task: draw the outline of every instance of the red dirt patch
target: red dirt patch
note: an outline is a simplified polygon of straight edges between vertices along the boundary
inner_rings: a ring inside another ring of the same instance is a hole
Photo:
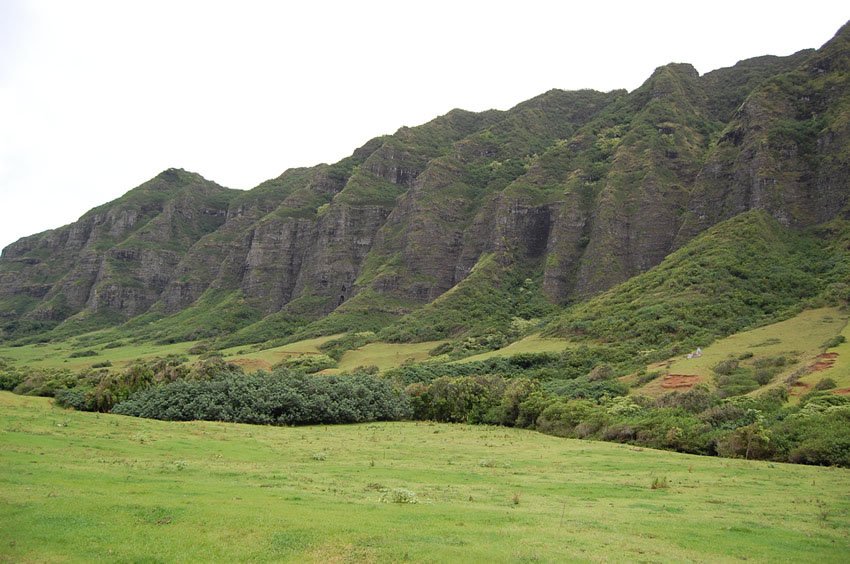
[[[826,370],[833,367],[839,353],[831,352],[821,354],[816,357],[816,362],[815,362],[807,368],[811,372],[816,372]]]
[[[790,395],[795,397],[804,395],[812,386],[812,385],[800,381],[796,381],[791,384]]]
[[[834,390],[833,389],[833,393],[839,395],[850,395],[850,388],[843,388]]]
[[[675,374],[669,374],[661,381],[661,387],[670,389],[671,388],[677,389],[690,388],[700,381],[701,377],[697,375]]]

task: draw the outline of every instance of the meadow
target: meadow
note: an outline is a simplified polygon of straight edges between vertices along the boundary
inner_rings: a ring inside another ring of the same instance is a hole
[[[720,562],[745,559],[763,561],[844,562],[850,549],[850,470],[693,456],[615,444],[561,439],[529,431],[499,427],[438,424],[421,422],[299,427],[272,427],[203,422],[175,423],[58,409],[47,399],[2,393],[0,399],[0,558],[4,562],[64,561],[294,561],[303,562],[491,561],[499,562],[580,560]]]

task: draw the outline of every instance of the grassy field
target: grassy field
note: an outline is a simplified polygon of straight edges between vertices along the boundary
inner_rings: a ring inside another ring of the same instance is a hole
[[[308,339],[277,347],[255,351],[248,347],[241,346],[220,351],[227,361],[243,366],[246,370],[251,371],[262,369],[267,370],[285,358],[293,356],[298,356],[308,354],[320,354],[319,346],[331,340],[340,338],[343,334],[332,335]]]
[[[682,356],[649,367],[649,370],[661,370],[664,375],[697,376],[695,380],[713,386],[712,368],[725,359],[747,357],[741,361],[743,365],[751,365],[760,359],[773,358],[781,355],[794,362],[789,363],[774,379],[774,384],[782,382],[784,376],[799,369],[813,364],[828,340],[846,330],[848,314],[835,308],[823,308],[812,310],[807,310],[790,319],[748,331],[742,332],[720,340],[702,349],[702,357],[690,359]],[[658,378],[637,391],[643,394],[653,396],[671,391],[662,387],[665,378]],[[807,374],[801,381],[811,380],[816,381],[826,375],[825,371]]]
[[[121,367],[137,359],[166,356],[170,354],[185,355],[196,358],[186,353],[196,342],[185,342],[170,344],[143,343],[139,344],[126,343],[114,348],[105,348],[101,345],[90,347],[75,345],[73,341],[63,341],[56,343],[37,344],[18,347],[0,347],[0,357],[8,358],[18,363],[35,368],[65,368],[76,371],[90,367],[94,364],[109,361],[115,367]],[[97,355],[72,358],[72,353],[91,349]]]
[[[372,365],[376,366],[381,370],[389,369],[410,361],[422,361],[430,359],[429,352],[445,341],[431,341],[418,343],[385,343],[381,342],[371,343],[359,348],[345,352],[340,360],[337,368],[324,372],[333,373],[353,370],[359,367]]]
[[[493,562],[586,560],[719,562],[745,559],[764,561],[845,562],[850,551],[850,471],[682,455],[620,445],[560,439],[522,430],[478,426],[399,423],[280,428],[202,422],[172,423],[69,411],[53,408],[47,399],[0,394],[0,561],[306,561],[310,562],[485,561]],[[414,493],[417,504],[392,502],[409,498]]]
[[[556,338],[546,338],[539,335],[535,334],[514,342],[501,349],[490,351],[465,358],[457,361],[461,363],[485,360],[494,357],[505,357],[523,353],[556,353],[564,351],[570,344],[568,340]]]

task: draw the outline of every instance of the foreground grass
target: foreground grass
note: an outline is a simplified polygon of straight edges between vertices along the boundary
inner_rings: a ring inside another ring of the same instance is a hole
[[[742,559],[796,561],[844,562],[850,548],[850,471],[688,456],[610,444],[567,440],[506,428],[400,423],[281,428],[212,423],[171,423],[60,410],[43,399],[0,394],[0,561],[142,561],[209,560],[374,561],[668,560],[725,561]],[[418,504],[382,503],[381,498],[397,487],[416,492]],[[655,479],[668,487],[650,488]]]

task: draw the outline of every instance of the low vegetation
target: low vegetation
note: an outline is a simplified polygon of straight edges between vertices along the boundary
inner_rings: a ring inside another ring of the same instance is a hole
[[[850,549],[846,533],[850,527],[849,476],[847,470],[683,455],[621,445],[562,439],[512,428],[424,423],[374,423],[340,426],[274,427],[205,422],[173,423],[52,408],[48,400],[0,393],[0,516],[0,558],[12,561],[176,561],[356,561],[651,560],[670,561],[781,560],[839,562]]]

